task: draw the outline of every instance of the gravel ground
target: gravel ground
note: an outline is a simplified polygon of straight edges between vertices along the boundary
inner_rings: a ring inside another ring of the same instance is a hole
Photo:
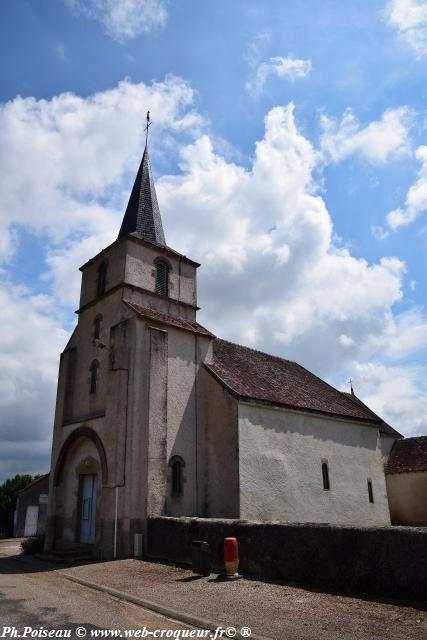
[[[130,559],[82,566],[66,569],[67,573],[132,594],[139,597],[227,626],[250,627],[253,633],[280,640],[427,640],[427,605],[405,606],[400,603],[387,603],[358,598],[316,592],[282,584],[244,579],[228,582],[216,575],[205,577],[196,576],[190,570],[162,564]]]

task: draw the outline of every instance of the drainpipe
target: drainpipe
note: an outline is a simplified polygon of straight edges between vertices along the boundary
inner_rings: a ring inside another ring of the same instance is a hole
[[[118,492],[119,486],[115,486],[115,507],[114,528],[114,544],[113,555],[113,559],[116,559],[117,555],[117,535],[118,513]]]

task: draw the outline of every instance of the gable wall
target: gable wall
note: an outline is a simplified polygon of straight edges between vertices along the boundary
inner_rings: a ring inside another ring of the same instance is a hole
[[[378,525],[390,523],[382,458],[377,429],[373,427],[285,410],[239,403],[239,412],[240,518],[262,521],[275,520],[291,522],[318,522],[335,524]],[[326,492],[323,488],[321,464],[325,459],[328,463],[331,490]],[[368,503],[367,478],[372,479],[375,504]]]

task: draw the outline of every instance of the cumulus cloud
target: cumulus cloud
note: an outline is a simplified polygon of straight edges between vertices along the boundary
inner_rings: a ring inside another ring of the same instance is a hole
[[[220,335],[295,359],[324,375],[331,375],[345,366],[350,359],[387,353],[397,358],[427,344],[426,319],[422,314],[398,318],[393,313],[393,305],[401,300],[405,265],[396,258],[382,258],[376,265],[354,258],[348,250],[334,244],[332,223],[312,175],[322,162],[322,156],[299,131],[295,121],[293,105],[271,109],[267,117],[265,137],[257,144],[251,169],[229,162],[216,154],[208,137],[204,136],[182,150],[182,175],[162,177],[158,187],[163,215],[175,246],[202,262],[200,290],[203,320]],[[175,211],[185,211],[185,217],[177,219]]]
[[[157,179],[158,197],[169,245],[201,262],[199,294],[203,309],[200,319],[218,335],[294,359],[324,376],[336,376],[352,362],[367,363],[387,356],[393,363],[425,346],[427,322],[421,310],[405,315],[396,315],[393,306],[401,300],[406,266],[396,257],[385,257],[373,264],[353,256],[334,239],[333,225],[315,178],[324,163],[324,155],[300,133],[292,104],[271,109],[265,120],[265,135],[258,141],[249,168],[216,148],[193,107],[193,92],[185,82],[175,77],[149,86],[123,81],[116,88],[84,98],[65,93],[48,101],[18,98],[0,108],[0,238],[7,239],[1,251],[5,261],[14,248],[14,236],[28,230],[43,237],[46,269],[51,295],[41,298],[24,289],[4,284],[1,305],[6,315],[3,326],[13,326],[11,337],[4,336],[0,348],[11,357],[3,382],[5,425],[16,425],[3,434],[17,460],[29,455],[18,443],[25,441],[33,424],[39,449],[48,450],[46,429],[50,429],[59,351],[65,345],[64,320],[57,314],[62,305],[77,306],[80,281],[78,266],[115,238],[142,150],[142,124],[147,107],[156,113],[156,137],[159,142],[152,150],[152,158],[178,149],[171,139],[190,130],[196,134],[191,143],[180,143],[180,172]],[[37,403],[38,420],[26,413],[28,407],[16,391],[28,387],[28,403]],[[34,354],[31,366],[25,366],[27,352]],[[18,336],[27,333],[21,344]]]
[[[3,277],[0,281],[0,322],[4,330],[0,332],[0,349],[2,365],[0,371],[0,442],[0,481],[10,474],[21,473],[36,473],[48,470],[51,442],[56,384],[59,361],[58,355],[67,341],[68,334],[63,327],[64,318],[59,315],[52,296],[34,295],[23,287],[15,286]]]
[[[411,223],[427,210],[427,146],[420,146],[417,150],[415,155],[421,164],[417,179],[407,192],[404,208],[398,208],[388,213],[387,220],[389,227],[393,230]]]
[[[334,162],[340,161],[353,154],[359,154],[371,162],[382,163],[387,161],[393,155],[403,155],[410,152],[409,133],[412,117],[411,111],[406,106],[393,109],[389,109],[384,112],[379,120],[371,122],[363,128],[350,108],[345,111],[339,123],[335,120],[325,115],[320,118],[323,131],[321,138],[321,147],[325,157],[330,159]]]
[[[385,14],[389,24],[397,30],[401,38],[407,42],[420,55],[425,55],[427,52],[427,2],[415,0],[391,0],[386,4]]]
[[[291,56],[287,57],[281,56],[271,57],[268,62],[263,62],[258,64],[255,69],[253,77],[247,82],[246,87],[249,94],[253,96],[258,96],[262,94],[265,84],[270,76],[274,76],[287,79],[293,81],[299,78],[304,78],[310,74],[312,67],[311,60],[298,59]]]
[[[113,89],[95,94],[85,99],[70,93],[61,94],[49,101],[18,97],[14,100],[0,106],[0,174],[3,180],[0,195],[0,259],[9,258],[14,248],[14,227],[24,227],[37,234],[46,233],[53,242],[62,244],[69,241],[73,234],[101,235],[104,241],[107,230],[112,241],[118,225],[117,208],[121,208],[123,201],[113,200],[110,188],[121,184],[126,172],[133,172],[139,160],[143,144],[143,125],[146,110],[150,108],[155,115],[155,123],[158,139],[171,133],[178,134],[190,128],[197,132],[203,121],[191,108],[193,90],[181,79],[169,76],[165,81],[147,85],[126,80]]]
[[[167,19],[166,0],[64,0],[70,7],[86,16],[99,22],[103,27],[106,34],[119,42],[132,39],[143,32],[148,32],[156,28],[164,26]]]
[[[395,427],[407,436],[423,435],[427,434],[427,367],[404,365],[406,366],[386,366],[377,362],[366,362],[364,363],[355,363],[352,369],[356,394],[362,397],[367,405],[387,422]]]

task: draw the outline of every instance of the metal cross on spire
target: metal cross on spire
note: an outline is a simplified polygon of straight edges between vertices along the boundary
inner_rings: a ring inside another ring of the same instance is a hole
[[[148,138],[149,126],[152,124],[150,120],[150,112],[148,109],[146,117],[147,123],[145,128],[144,129],[145,133],[146,131],[146,147],[148,143]]]
[[[351,394],[354,395],[353,381],[350,377],[348,381],[348,382],[350,385]]]
[[[119,238],[127,234],[134,233],[138,234],[148,241],[161,246],[166,245],[162,224],[149,157],[148,148],[148,140],[149,126],[151,125],[150,116],[150,111],[147,111],[146,120],[146,126],[144,130],[146,134],[146,143],[141,162],[135,180],[119,233]]]

